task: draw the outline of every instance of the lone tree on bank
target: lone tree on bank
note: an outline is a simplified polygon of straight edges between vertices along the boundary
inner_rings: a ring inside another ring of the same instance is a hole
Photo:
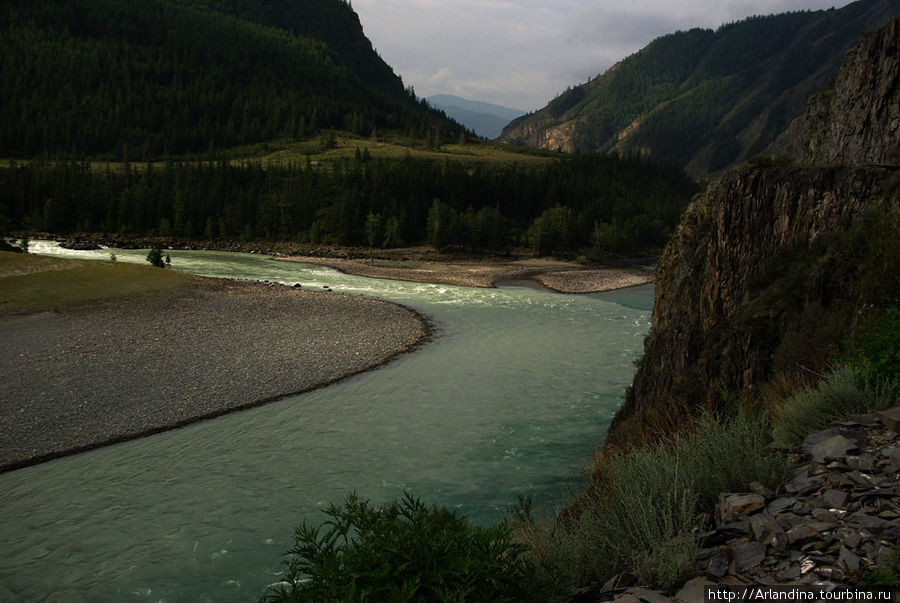
[[[165,268],[166,264],[163,260],[162,253],[162,246],[160,243],[156,243],[150,250],[146,256],[146,260],[153,266],[161,268]]]

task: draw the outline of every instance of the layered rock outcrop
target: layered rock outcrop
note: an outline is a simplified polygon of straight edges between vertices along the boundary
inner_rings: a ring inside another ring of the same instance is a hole
[[[607,436],[607,445],[621,445],[663,429],[697,409],[720,407],[728,397],[751,389],[771,379],[777,355],[790,356],[784,344],[792,329],[828,330],[834,316],[848,317],[847,309],[857,302],[855,280],[863,277],[845,257],[843,264],[823,242],[846,235],[875,207],[897,208],[900,204],[896,159],[898,114],[897,99],[897,53],[898,19],[894,19],[851,52],[826,106],[814,99],[806,116],[808,159],[827,164],[838,162],[854,167],[802,167],[748,168],[729,173],[690,207],[659,263],[653,323],[633,385]],[[772,284],[779,271],[794,270],[780,290]],[[808,351],[825,357],[837,351],[825,348]],[[831,311],[843,305],[842,314]]]
[[[787,134],[775,144],[775,149],[798,155],[805,162],[824,165],[865,163],[896,165],[900,156],[900,17],[896,17],[884,27],[863,37],[859,45],[849,51],[834,88],[815,95],[810,99],[807,112],[793,124]],[[873,56],[878,58],[873,64]]]

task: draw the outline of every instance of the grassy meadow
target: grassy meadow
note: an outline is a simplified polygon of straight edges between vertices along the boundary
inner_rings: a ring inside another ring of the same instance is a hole
[[[96,302],[176,290],[196,281],[193,277],[174,271],[142,265],[109,261],[86,260],[46,257],[20,253],[0,252],[0,316],[41,311],[72,309]]]
[[[519,164],[537,166],[548,164],[556,159],[557,153],[542,150],[483,141],[432,146],[420,141],[390,137],[379,139],[364,138],[348,133],[335,133],[334,139],[326,143],[321,136],[298,141],[276,140],[219,150],[205,155],[173,156],[172,161],[196,161],[225,159],[233,165],[239,165],[247,161],[258,162],[265,166],[306,165],[307,159],[314,164],[326,165],[337,160],[354,158],[357,153],[367,152],[372,159],[397,160],[408,158],[420,160],[449,161],[472,165],[500,165]],[[88,161],[93,171],[109,169],[119,173],[125,164],[121,159],[109,160],[95,158]],[[148,163],[155,169],[164,167],[164,160],[156,158],[149,161],[136,157],[130,157],[131,168],[146,167]],[[0,160],[1,165],[28,165],[38,160],[5,158]]]

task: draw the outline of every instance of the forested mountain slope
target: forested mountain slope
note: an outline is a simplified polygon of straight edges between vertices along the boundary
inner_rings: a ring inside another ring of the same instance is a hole
[[[128,146],[134,158],[196,152],[274,139],[310,136],[323,129],[344,129],[367,137],[375,128],[390,128],[415,137],[458,136],[461,128],[405,91],[401,81],[373,50],[352,7],[342,0],[247,0],[145,0],[139,3],[110,0],[13,0],[0,5],[0,148],[5,156],[29,157],[42,152],[82,155],[121,155]]]
[[[811,93],[828,86],[834,77],[847,49],[855,44],[863,32],[878,27],[900,11],[900,0],[859,0],[839,10],[797,12],[765,17],[754,17],[713,30],[696,29],[663,36],[588,83],[570,89],[537,112],[518,119],[505,128],[500,140],[556,150],[640,152],[661,160],[675,161],[696,176],[715,172],[762,152],[802,112]]]

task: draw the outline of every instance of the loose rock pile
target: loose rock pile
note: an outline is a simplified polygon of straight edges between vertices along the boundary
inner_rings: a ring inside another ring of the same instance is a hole
[[[900,541],[900,445],[896,431],[900,416],[900,407],[871,415],[859,415],[832,428],[807,437],[802,447],[803,463],[797,467],[792,478],[775,493],[758,484],[751,485],[753,493],[720,495],[718,529],[706,535],[698,559],[705,574],[712,579],[734,574],[756,584],[792,584],[853,583],[858,577],[862,566],[886,566],[892,548]]]
[[[864,567],[887,567],[890,563],[891,551],[900,541],[900,410],[899,406],[876,414],[856,415],[832,428],[806,437],[797,459],[800,463],[789,480],[773,492],[759,483],[751,484],[749,493],[722,493],[716,511],[716,528],[703,536],[697,559],[697,570],[704,575],[691,581],[671,599],[657,592],[641,588],[619,589],[600,598],[632,603],[632,599],[653,603],[666,601],[703,602],[703,584],[821,585],[854,585]]]

